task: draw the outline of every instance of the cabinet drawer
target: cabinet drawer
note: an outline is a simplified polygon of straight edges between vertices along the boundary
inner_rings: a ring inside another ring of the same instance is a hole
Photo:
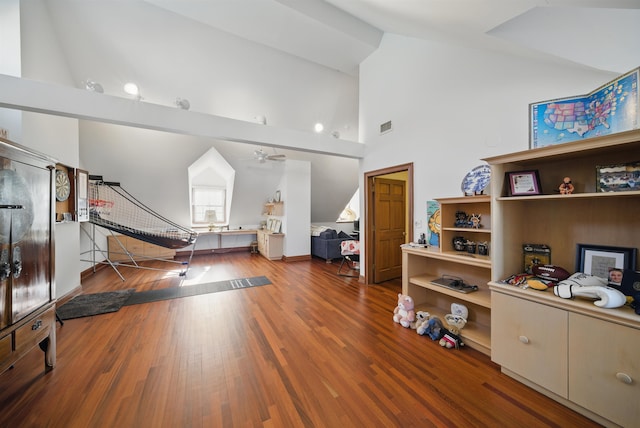
[[[562,397],[567,398],[567,381],[568,369],[567,352],[568,330],[568,315],[567,311],[543,305],[523,299],[492,292],[491,342],[492,360],[498,364]]]
[[[11,341],[12,335],[10,334],[0,339],[0,366],[4,360],[11,355],[12,351],[12,343]]]
[[[25,349],[29,349],[36,345],[48,336],[51,328],[54,328],[55,316],[55,311],[53,308],[33,318],[15,331],[15,347],[16,351],[21,351]]]
[[[569,317],[569,399],[574,402],[622,426],[628,427],[637,426],[640,416],[640,330],[573,313]]]

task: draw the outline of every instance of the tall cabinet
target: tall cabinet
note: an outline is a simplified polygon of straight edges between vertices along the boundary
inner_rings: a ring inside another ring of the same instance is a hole
[[[595,167],[640,161],[640,130],[627,132],[509,154],[485,159],[492,167],[492,257],[493,263],[491,287],[491,357],[505,373],[606,426],[637,426],[640,416],[640,317],[629,306],[613,309],[598,308],[588,299],[561,299],[548,290],[543,292],[503,284],[499,281],[523,270],[522,243],[546,243],[551,249],[551,262],[572,272],[576,271],[576,244],[639,248],[640,244],[640,191],[597,192]],[[540,178],[542,194],[529,196],[508,196],[505,173],[519,171],[537,171]],[[556,191],[565,176],[570,176],[576,190],[570,195],[561,195]]]
[[[465,304],[469,312],[467,323],[461,333],[463,343],[490,356],[491,350],[491,298],[488,283],[491,278],[491,256],[463,251],[455,251],[452,238],[461,236],[470,241],[478,242],[491,241],[491,218],[490,195],[438,199],[441,212],[441,232],[440,247],[419,248],[403,247],[402,252],[403,261],[402,288],[403,294],[408,294],[413,298],[417,309],[429,312],[433,316],[437,316],[442,319],[444,315],[451,312],[451,303]],[[433,281],[443,277],[460,277],[465,283],[478,286],[478,290],[466,294],[437,285]],[[456,225],[456,213],[461,211],[470,214],[481,214],[481,226],[475,228]]]
[[[12,366],[21,357],[38,345],[45,353],[45,370],[52,368],[55,363],[55,315],[53,281],[53,231],[55,207],[53,197],[53,184],[55,161],[4,139],[0,139],[0,373]]]

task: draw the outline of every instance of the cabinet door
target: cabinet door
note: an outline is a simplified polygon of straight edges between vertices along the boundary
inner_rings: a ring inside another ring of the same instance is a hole
[[[51,299],[51,272],[50,268],[51,258],[51,215],[52,205],[51,170],[18,162],[14,162],[3,159],[2,164],[7,167],[0,170],[0,180],[2,188],[0,216],[0,244],[3,264],[8,261],[9,265],[2,275],[3,288],[9,287],[11,291],[11,322],[15,323]]]
[[[493,361],[507,369],[567,399],[567,363],[568,315],[565,311],[492,291],[491,348]]]
[[[569,400],[624,427],[638,426],[640,419],[640,330],[635,329],[573,313],[569,317]]]

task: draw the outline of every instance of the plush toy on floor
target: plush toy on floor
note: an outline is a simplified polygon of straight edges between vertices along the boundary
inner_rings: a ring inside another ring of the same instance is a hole
[[[428,321],[415,330],[419,335],[427,335],[433,340],[439,340],[442,336],[445,330],[441,321],[438,317],[430,317]]]
[[[411,328],[416,330],[418,333],[422,335],[419,331],[424,331],[425,328],[428,323],[430,316],[429,312],[423,311],[417,311],[416,313],[416,317],[415,321],[411,324]]]
[[[397,306],[394,310],[394,314],[393,318],[394,322],[401,324],[404,328],[410,328],[412,324],[415,320],[414,301],[410,296],[399,293],[398,296],[398,302]]]
[[[445,320],[448,326],[445,330],[443,335],[439,342],[440,345],[449,349],[454,348],[458,349],[459,347],[464,345],[461,340],[459,336],[460,332],[467,322],[465,318],[459,315],[453,314],[445,314]]]

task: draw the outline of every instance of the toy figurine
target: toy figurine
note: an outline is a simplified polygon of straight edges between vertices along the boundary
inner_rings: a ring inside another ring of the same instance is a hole
[[[564,177],[563,182],[559,187],[560,194],[566,195],[568,194],[572,194],[574,190],[574,186],[573,185],[570,177]]]

